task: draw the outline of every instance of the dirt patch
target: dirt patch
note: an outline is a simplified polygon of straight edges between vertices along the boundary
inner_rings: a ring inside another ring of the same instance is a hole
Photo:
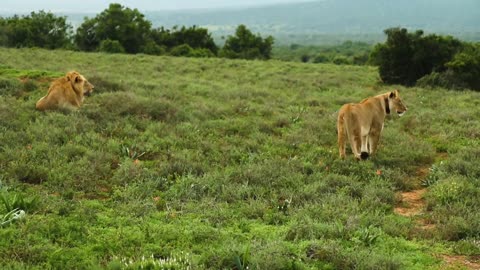
[[[444,262],[444,266],[448,269],[480,269],[480,256],[469,257],[460,255],[449,255],[441,254],[440,257]]]
[[[425,210],[426,203],[424,197],[427,190],[426,188],[421,188],[410,191],[398,193],[401,197],[401,202],[398,206],[394,208],[394,212],[399,215],[412,218],[415,223],[415,228],[420,231],[424,235],[433,235],[435,232],[435,224],[424,218],[423,214]],[[441,269],[475,269],[480,270],[480,256],[468,256],[458,255],[436,254],[435,256],[443,261]],[[423,166],[417,169],[415,180],[418,180],[418,183],[427,178],[431,167]],[[445,160],[449,156],[445,153],[437,154],[437,160]]]
[[[424,202],[423,196],[427,190],[425,188],[401,193],[402,201],[401,205],[394,208],[394,212],[400,215],[410,217],[415,216],[421,214],[423,210],[425,205],[425,200]]]

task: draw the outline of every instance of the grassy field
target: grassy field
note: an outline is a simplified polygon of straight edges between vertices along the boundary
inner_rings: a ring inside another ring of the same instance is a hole
[[[339,160],[336,144],[336,113],[341,105],[394,89],[380,84],[376,68],[321,64],[176,58],[0,48],[0,225],[0,269],[189,269],[458,269],[474,267],[480,253],[480,136],[480,93],[398,87],[409,111],[401,118],[394,116],[387,118],[378,156],[361,163],[351,158]],[[50,81],[70,70],[80,71],[97,87],[78,112],[39,112],[34,109],[36,101],[45,94]],[[426,188],[418,214],[407,216],[396,213],[395,208],[405,206],[401,193]],[[25,211],[16,219],[12,213],[15,209]]]

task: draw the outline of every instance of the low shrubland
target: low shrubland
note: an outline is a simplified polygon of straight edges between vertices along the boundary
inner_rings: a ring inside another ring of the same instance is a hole
[[[364,162],[339,159],[336,144],[336,113],[341,105],[394,89],[378,82],[377,69],[370,67],[215,59],[200,59],[51,51],[36,49],[0,49],[0,259],[1,267],[17,269],[140,269],[324,269],[439,269],[443,267],[439,254],[479,255],[478,181],[479,139],[479,93],[466,91],[452,92],[439,88],[430,89],[398,87],[409,110],[404,117],[389,116],[386,121],[378,155]],[[39,112],[34,109],[36,100],[44,95],[51,79],[73,69],[80,71],[96,88],[80,110],[72,112]],[[394,213],[394,207],[401,203],[398,193],[427,186],[426,204],[422,218],[435,226],[426,231],[418,226],[416,217],[405,217]]]

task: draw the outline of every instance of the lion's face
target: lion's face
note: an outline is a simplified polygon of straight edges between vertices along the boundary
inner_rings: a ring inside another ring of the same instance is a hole
[[[398,90],[394,90],[394,91],[390,93],[389,97],[391,108],[392,108],[396,111],[399,116],[401,116],[407,111],[407,107],[403,104],[402,99],[400,98]]]
[[[89,95],[93,92],[94,86],[87,80],[85,80],[84,87],[83,86],[84,91],[84,95],[87,96],[91,96]]]
[[[74,88],[82,91],[84,96],[88,96],[93,92],[94,86],[82,75],[75,71],[74,71],[67,73],[67,78],[72,84]]]

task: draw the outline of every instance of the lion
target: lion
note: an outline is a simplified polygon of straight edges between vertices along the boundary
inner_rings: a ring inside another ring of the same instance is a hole
[[[75,110],[81,107],[84,100],[84,96],[89,96],[95,87],[79,73],[75,71],[70,71],[63,77],[57,79],[52,82],[49,88],[47,95],[38,100],[36,104],[36,109],[42,111],[60,109]]]
[[[407,111],[407,107],[403,103],[398,90],[367,98],[358,103],[351,103],[343,105],[339,112],[337,121],[338,143],[340,158],[344,159],[346,155],[345,151],[347,135],[354,155],[358,159],[366,160],[371,155],[375,154],[381,133],[383,129],[385,117],[390,113],[393,108],[400,117]]]

